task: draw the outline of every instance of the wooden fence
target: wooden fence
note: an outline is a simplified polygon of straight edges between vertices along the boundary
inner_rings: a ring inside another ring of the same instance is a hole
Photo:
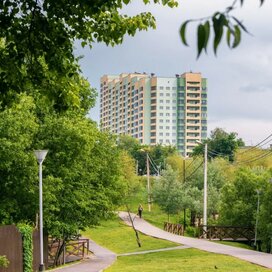
[[[0,268],[0,272],[23,272],[23,259],[22,242],[22,238],[20,233],[16,227],[12,225],[6,225],[8,226],[4,226],[0,227],[0,255],[6,255],[7,259],[9,260],[9,264],[8,268]]]
[[[223,240],[244,241],[252,241],[254,238],[254,229],[253,227],[249,227],[229,226],[207,226],[207,230],[206,233],[202,226],[200,226],[200,234],[199,238],[204,238],[206,235],[206,238],[211,240],[216,239]]]
[[[183,225],[179,224],[175,224],[167,222],[164,222],[164,230],[174,234],[180,235],[184,235],[184,230]]]
[[[65,264],[66,263],[78,260],[80,260],[86,257],[89,252],[89,239],[76,239],[65,242],[64,240],[50,238],[48,241],[48,267],[53,267]]]
[[[68,242],[64,242],[61,240],[48,239],[46,236],[44,242],[44,263],[46,268],[61,265],[73,261],[82,259],[86,257],[89,252],[89,239],[75,239]],[[22,237],[16,226],[12,225],[5,226],[0,226],[0,255],[6,255],[7,259],[9,260],[9,264],[8,268],[0,268],[0,272],[23,272],[23,254]],[[34,272],[38,271],[40,262],[40,250],[39,231],[34,229],[33,234],[33,270]]]

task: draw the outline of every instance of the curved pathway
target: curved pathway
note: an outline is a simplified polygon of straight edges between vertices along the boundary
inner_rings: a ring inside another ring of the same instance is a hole
[[[84,260],[78,263],[73,264],[63,267],[57,268],[50,271],[65,272],[98,272],[102,271],[111,265],[116,261],[117,255],[107,249],[100,246],[93,241],[89,239],[89,250],[95,254],[91,255],[90,258]]]
[[[264,253],[252,250],[234,247],[216,243],[205,240],[193,238],[186,237],[173,234],[160,229],[146,222],[145,220],[141,219],[134,214],[131,214],[134,219],[134,225],[135,229],[147,235],[162,239],[168,240],[173,242],[182,244],[191,247],[210,252],[228,255],[256,264],[272,269],[272,254]],[[127,212],[119,212],[119,217],[123,220],[129,225],[131,225]]]

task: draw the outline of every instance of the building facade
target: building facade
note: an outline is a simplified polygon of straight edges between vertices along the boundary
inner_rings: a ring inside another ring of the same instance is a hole
[[[128,134],[138,139],[142,144],[153,145],[159,144],[176,146],[180,153],[185,156],[189,155],[197,144],[197,141],[201,141],[207,137],[207,79],[202,77],[200,73],[193,73],[189,72],[175,77],[158,77],[153,74],[150,75],[137,73],[129,74],[122,74],[118,76],[108,75],[101,76],[100,113],[100,125],[102,130],[107,130],[115,134]]]

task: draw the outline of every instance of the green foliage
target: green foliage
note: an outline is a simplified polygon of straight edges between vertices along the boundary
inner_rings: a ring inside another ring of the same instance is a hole
[[[153,164],[151,164],[150,169],[150,175],[158,175],[159,170],[165,169],[165,163],[168,156],[177,154],[177,149],[173,146],[164,146],[160,145],[150,146],[144,146],[140,144],[138,140],[130,136],[126,135],[121,135],[123,136],[119,136],[118,142],[118,146],[121,150],[125,150],[137,161],[138,165],[138,175],[142,175],[146,174],[146,152],[152,160]]]
[[[245,168],[241,168],[237,170],[235,180],[226,184],[222,189],[222,193],[220,213],[220,221],[223,225],[242,226],[254,226],[255,224],[256,213],[257,205],[257,195],[256,190],[265,191],[266,184],[269,177],[269,173],[265,170],[256,172],[254,169]]]
[[[134,36],[137,31],[146,30],[150,28],[155,28],[155,19],[150,12],[145,12],[131,16],[121,14],[120,9],[131,1],[125,0],[106,1],[96,0],[92,1],[82,0],[58,2],[51,0],[41,2],[34,0],[22,1],[18,0],[12,1],[5,0],[0,3],[0,81],[1,97],[0,102],[5,106],[10,104],[16,94],[26,92],[47,102],[46,106],[58,112],[62,112],[71,109],[87,113],[90,107],[94,105],[95,92],[90,87],[88,83],[81,75],[77,60],[73,52],[74,40],[82,40],[82,46],[91,45],[95,42],[104,42],[108,45],[114,45],[122,43],[124,35]],[[173,0],[153,0],[156,3],[171,7],[177,6],[177,2]],[[143,1],[147,4],[151,1]]]
[[[224,32],[226,36],[226,40],[228,47],[232,49],[237,47],[241,41],[241,36],[242,32],[249,33],[244,25],[241,20],[231,14],[238,7],[238,1],[234,0],[231,6],[229,6],[222,12],[217,11],[213,15],[209,17],[196,20],[188,20],[182,23],[180,30],[180,35],[182,43],[186,46],[188,45],[186,38],[186,30],[188,23],[195,22],[199,22],[197,29],[197,45],[198,51],[197,57],[198,59],[204,49],[207,54],[207,48],[209,40],[213,40],[213,51],[216,56],[218,47],[222,40]],[[213,37],[211,37],[211,33],[210,28],[213,27]],[[264,0],[259,0],[261,5],[264,3]],[[244,1],[240,0],[241,7]]]
[[[261,247],[262,251],[269,252],[267,253],[272,253],[272,207],[271,203],[272,195],[272,186],[271,179],[269,179],[268,181],[267,179],[266,189],[261,192],[260,197],[260,204],[261,202],[260,209],[259,220],[259,224],[258,229],[259,227],[258,237],[262,242]]]
[[[37,146],[44,147],[50,149],[46,158],[44,173],[45,177],[44,181],[45,193],[44,199],[45,227],[52,235],[68,237],[74,234],[88,226],[98,223],[99,219],[107,216],[121,200],[121,195],[124,189],[119,178],[119,153],[114,143],[116,141],[109,135],[98,131],[98,130],[93,122],[83,117],[56,117],[52,116],[45,119],[39,130]]]
[[[34,112],[35,110],[33,99],[24,95],[20,95],[17,99],[17,103],[13,103],[12,107],[1,112],[0,113],[0,174],[1,178],[0,189],[0,222],[3,224],[11,224],[16,222],[29,220],[35,223],[35,214],[38,209],[38,189],[36,181],[37,174],[37,167],[32,148],[35,135],[38,129],[38,126]]]
[[[161,209],[169,215],[172,214],[177,214],[182,208],[186,208],[187,201],[184,188],[178,178],[177,172],[173,171],[168,165],[168,168],[162,172],[162,176],[160,178],[155,184],[153,192],[154,201],[159,205]]]
[[[214,158],[220,156],[227,157],[232,163],[234,160],[234,155],[236,150],[240,147],[244,146],[244,142],[241,138],[237,138],[237,133],[233,132],[229,133],[225,132],[224,130],[220,128],[215,128],[211,133],[210,137],[206,141],[208,145],[208,157],[210,158]],[[204,153],[204,143],[203,143],[194,148],[193,152],[193,156],[196,156]]]
[[[197,227],[189,226],[187,227],[186,228],[186,236],[194,237],[198,238],[196,237],[199,237],[199,228]]]
[[[33,153],[34,149],[50,149],[43,164],[43,191],[45,227],[45,231],[55,236],[67,238],[87,226],[98,223],[100,219],[108,216],[120,202],[125,189],[124,180],[120,178],[121,171],[119,160],[119,151],[115,145],[115,139],[110,135],[100,132],[92,121],[80,115],[72,114],[63,115],[49,114],[38,120],[34,98],[22,94],[17,97],[10,108],[7,108],[0,112],[0,123],[1,127],[0,136],[0,172],[1,176],[0,191],[0,223],[5,224],[11,224],[21,222],[30,222],[35,224],[38,207],[38,165]]]
[[[0,256],[0,268],[8,268],[9,262],[6,256],[4,255],[5,256]]]
[[[23,271],[26,272],[32,272],[33,254],[33,245],[32,232],[33,230],[31,226],[26,224],[18,224],[17,226],[22,236],[23,248]]]

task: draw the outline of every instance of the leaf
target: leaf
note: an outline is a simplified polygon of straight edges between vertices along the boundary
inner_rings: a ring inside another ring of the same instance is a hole
[[[231,30],[232,29],[228,28],[226,36],[227,40],[228,47],[231,47],[230,42],[231,34]]]
[[[250,34],[250,33],[242,23],[241,21],[240,21],[236,18],[232,16],[232,17],[236,22],[243,30],[244,31],[249,34]]]
[[[235,28],[234,37],[234,41],[232,47],[233,48],[237,47],[239,44],[241,40],[241,33],[240,29],[238,25],[235,25],[234,28]]]
[[[200,24],[199,23],[198,30],[197,35],[198,35],[197,39],[198,43],[198,55],[197,57],[198,59],[202,51],[205,46],[206,38],[206,34],[204,25]]]
[[[218,46],[220,43],[223,33],[223,28],[227,23],[227,21],[224,15],[222,13],[218,19],[217,19],[214,15],[212,20],[213,20],[214,38],[214,50],[215,56],[217,51]]]
[[[187,24],[192,20],[188,20],[186,21],[181,25],[180,32],[180,36],[182,41],[185,46],[188,46],[185,35],[186,29]]]
[[[244,0],[240,0],[241,7],[242,5],[243,7]]]
[[[260,0],[260,6],[262,6],[265,0]]]
[[[207,52],[207,46],[209,38],[210,32],[210,25],[209,21],[206,21],[205,25],[204,23],[205,35],[205,40],[204,47],[206,54]]]

